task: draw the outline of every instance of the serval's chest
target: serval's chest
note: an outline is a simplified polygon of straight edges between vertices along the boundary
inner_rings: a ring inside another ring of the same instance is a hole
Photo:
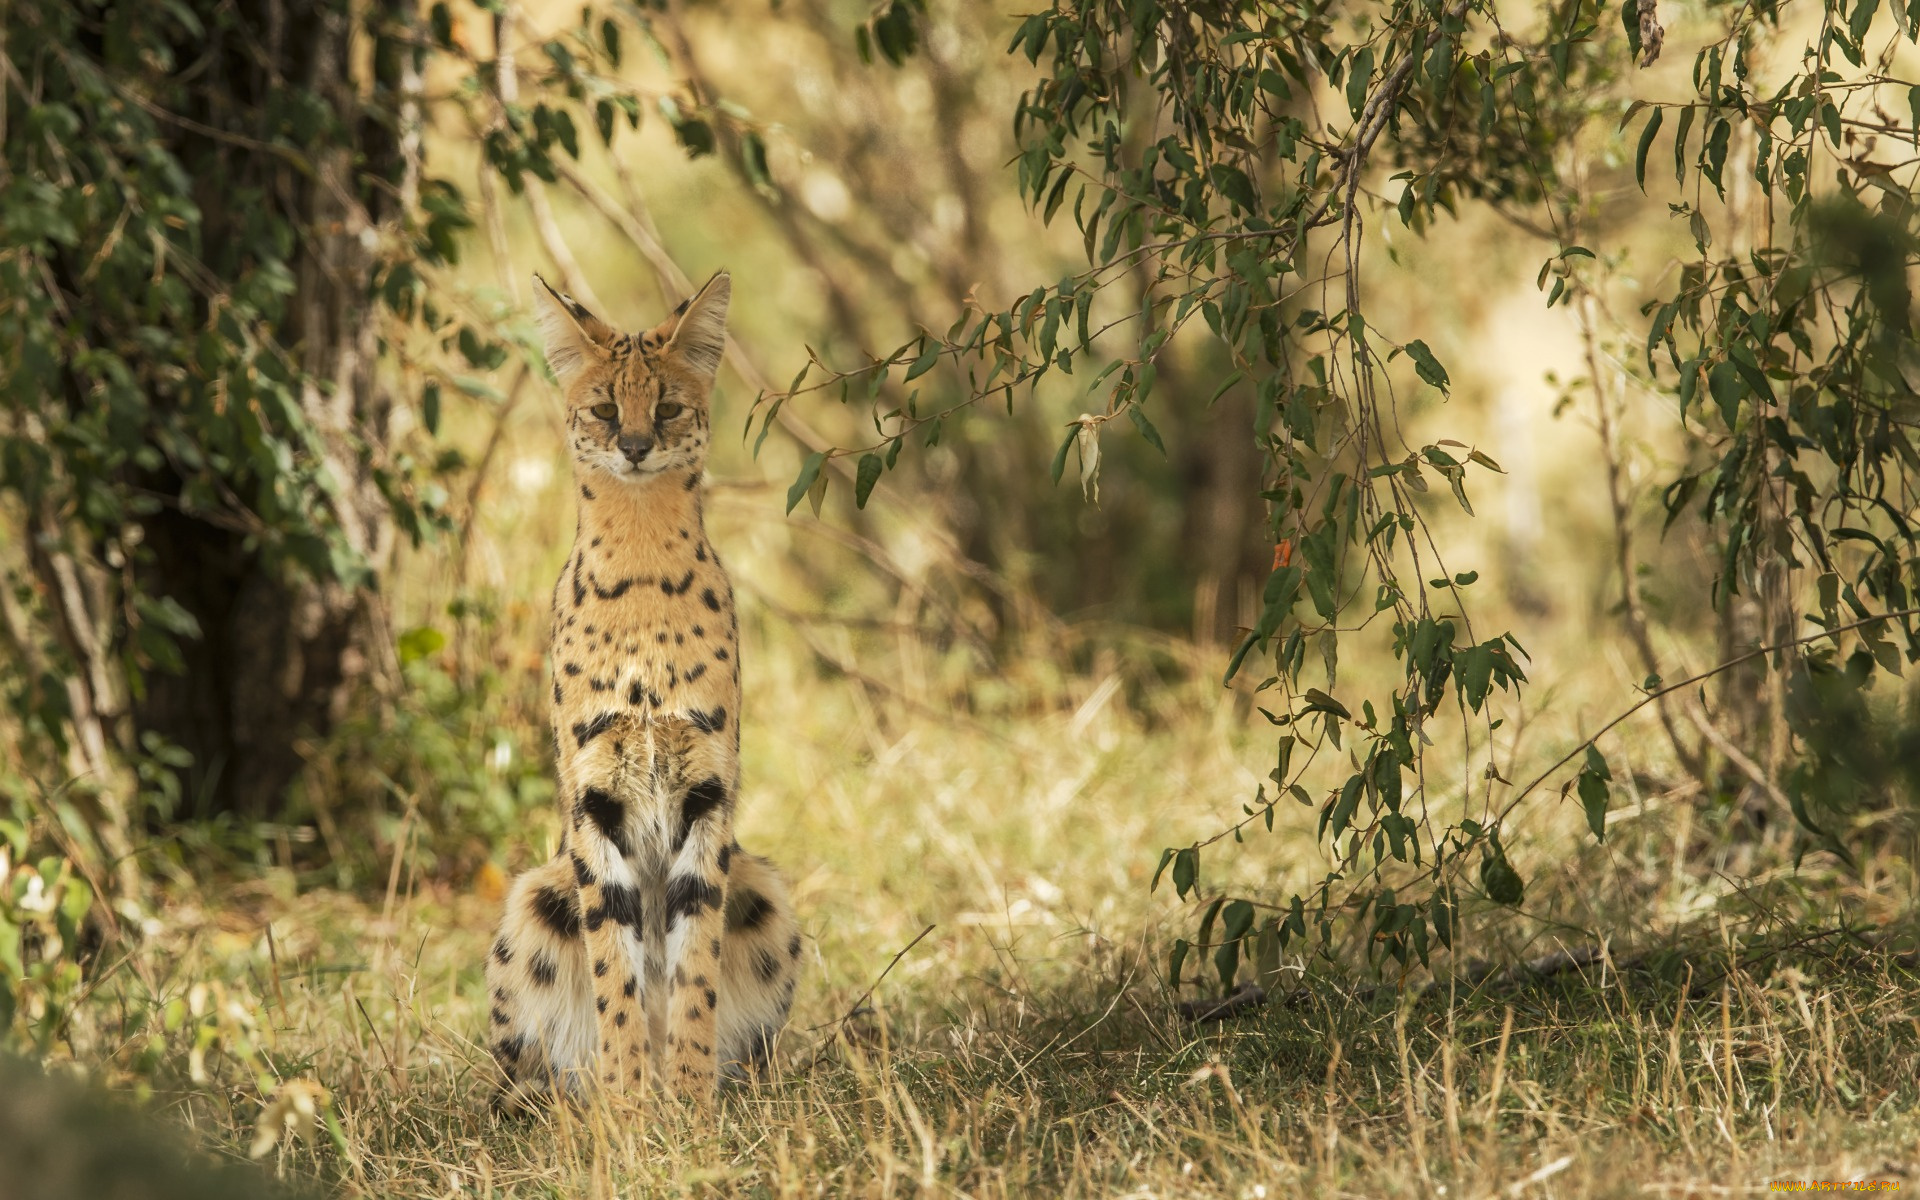
[[[587,728],[625,712],[720,722],[738,711],[738,630],[730,581],[705,535],[697,495],[657,488],[655,497],[604,496],[583,488],[579,534],[555,589],[551,649],[554,675],[554,733],[563,747],[574,740],[574,727]]]

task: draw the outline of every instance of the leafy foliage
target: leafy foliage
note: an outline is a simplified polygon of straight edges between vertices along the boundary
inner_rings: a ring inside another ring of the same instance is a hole
[[[649,9],[583,10],[578,28],[524,48],[510,10],[323,3],[287,15],[229,3],[171,3],[152,13],[120,4],[24,3],[6,10],[0,127],[0,493],[9,499],[4,530],[6,695],[36,757],[31,772],[48,788],[77,773],[105,792],[138,792],[133,776],[195,769],[190,795],[155,777],[156,822],[199,810],[199,790],[236,774],[217,740],[190,752],[152,726],[147,704],[163,686],[201,708],[175,723],[206,730],[280,685],[262,676],[295,671],[314,698],[300,719],[263,734],[291,764],[295,738],[327,731],[330,687],[366,686],[352,665],[392,663],[395,648],[346,644],[382,627],[376,594],[397,534],[416,543],[451,526],[449,482],[468,465],[456,450],[434,444],[451,403],[500,410],[510,403],[497,379],[517,365],[521,382],[544,367],[508,296],[456,283],[448,271],[489,213],[496,178],[513,193],[560,178],[594,135],[605,145],[655,110],[691,156],[711,152],[723,130],[749,167],[765,150],[743,113],[722,114],[682,93],[642,93],[617,75],[626,44],[654,42]],[[192,596],[194,550],[218,560],[207,579],[269,579],[340,610],[332,642],[314,635],[315,618],[283,633],[299,663],[229,651],[269,635],[203,627],[209,615],[276,605],[257,594]],[[477,190],[428,169],[422,132],[431,122],[467,119],[485,152]],[[205,702],[219,682],[182,679],[190,663],[237,676],[230,693]],[[427,91],[430,71],[456,81],[450,93]],[[491,51],[475,51],[484,23],[493,23]]]
[[[1156,447],[1154,387],[1168,342],[1190,326],[1228,361],[1218,389],[1251,388],[1274,562],[1257,620],[1227,662],[1226,682],[1264,661],[1264,712],[1277,731],[1276,766],[1237,824],[1204,841],[1166,850],[1153,880],[1201,902],[1196,938],[1174,944],[1169,980],[1180,983],[1191,950],[1208,950],[1223,986],[1310,933],[1328,950],[1341,923],[1376,957],[1406,965],[1455,940],[1463,898],[1517,908],[1528,888],[1502,841],[1510,816],[1552,773],[1581,760],[1562,790],[1604,840],[1614,772],[1592,738],[1525,787],[1503,778],[1491,754],[1499,704],[1528,682],[1526,649],[1513,633],[1477,630],[1467,601],[1478,572],[1448,567],[1423,515],[1438,482],[1468,516],[1474,479],[1502,468],[1481,449],[1450,440],[1408,446],[1394,398],[1453,382],[1419,330],[1378,329],[1366,317],[1363,246],[1368,225],[1390,220],[1425,234],[1468,202],[1507,213],[1537,205],[1556,232],[1579,194],[1561,170],[1561,147],[1610,133],[1632,57],[1657,58],[1663,33],[1649,11],[1575,3],[1546,11],[1533,31],[1510,30],[1479,3],[1264,4],[1177,10],[1149,0],[1057,6],[1022,19],[1007,49],[1042,69],[1015,112],[1017,186],[1044,223],[1071,212],[1089,267],[843,372],[814,360],[787,391],[764,396],[763,421],[798,396],[830,389],[868,404],[877,443],[857,448],[859,505],[912,441],[933,444],[960,409],[1078,371],[1097,409],[1074,422],[1052,461],[1056,483],[1076,448],[1087,498],[1097,499],[1100,438],[1119,416]],[[1631,105],[1648,116],[1633,158],[1641,181],[1663,121],[1673,117],[1675,171],[1694,199],[1674,206],[1702,254],[1644,314],[1648,374],[1658,350],[1703,458],[1667,491],[1674,514],[1698,497],[1724,548],[1718,603],[1761,580],[1790,614],[1796,569],[1812,566],[1833,646],[1806,654],[1791,616],[1768,630],[1774,670],[1794,675],[1796,697],[1842,677],[1831,662],[1844,632],[1857,642],[1846,688],[1920,656],[1912,625],[1914,450],[1905,413],[1918,385],[1906,272],[1914,241],[1914,206],[1896,168],[1863,161],[1878,139],[1913,142],[1903,84],[1884,74],[1912,25],[1896,10],[1897,35],[1866,61],[1877,5],[1829,0],[1817,46],[1785,83],[1761,93],[1749,63],[1778,34],[1785,6],[1736,7],[1694,63],[1695,103]],[[1277,905],[1207,886],[1203,863],[1293,800],[1314,810],[1330,867],[1316,886]],[[1706,204],[1725,196],[1739,129],[1751,134],[1766,244],[1715,253]],[[1342,646],[1362,637],[1402,663],[1402,683],[1386,696],[1355,697],[1337,687]],[[1845,853],[1803,801],[1831,764],[1803,699],[1792,720],[1808,762],[1792,775],[1794,811],[1822,844]],[[1548,307],[1585,295],[1596,252],[1563,238],[1540,272]],[[965,400],[929,411],[905,385],[944,362],[965,375]],[[1463,770],[1445,783],[1427,765],[1441,736]],[[816,454],[789,497],[818,492],[829,477]],[[1838,167],[1839,194],[1816,197],[1812,183]],[[1676,690],[1650,678],[1643,704]]]

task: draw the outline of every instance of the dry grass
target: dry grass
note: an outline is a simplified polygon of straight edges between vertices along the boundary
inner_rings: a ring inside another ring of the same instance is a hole
[[[277,871],[218,896],[177,897],[158,940],[103,987],[73,1028],[79,1060],[155,1080],[156,1099],[215,1146],[242,1155],[276,1079],[311,1078],[330,1089],[338,1135],[274,1150],[278,1169],[357,1196],[872,1195],[1268,1196],[1291,1193],[1498,1195],[1739,1194],[1783,1178],[1915,1180],[1920,1168],[1920,980],[1893,957],[1820,938],[1775,957],[1754,941],[1693,937],[1686,958],[1648,959],[1486,993],[1359,994],[1318,975],[1298,998],[1215,1028],[1182,1024],[1162,979],[1172,899],[1146,893],[1146,875],[1169,831],[1200,830],[1232,808],[1265,746],[1176,687],[1143,714],[1103,679],[1057,681],[1078,702],[1050,715],[956,726],[924,717],[879,717],[863,690],[818,679],[808,656],[769,654],[759,666],[743,839],[789,866],[812,937],[810,973],[773,1083],[729,1098],[718,1121],[596,1105],[513,1121],[490,1113],[480,965],[495,908],[486,871],[474,882],[417,880],[403,853],[390,895],[302,891]],[[1569,873],[1589,889],[1616,888],[1671,843],[1682,804],[1630,822],[1642,832]],[[1682,869],[1645,885],[1609,930],[1675,928],[1712,879]],[[1314,869],[1314,849],[1286,824],[1241,865]],[[200,986],[200,1018],[163,1033],[165,1002]],[[1578,939],[1509,919],[1482,924],[1491,938]],[[898,951],[933,924],[872,991],[871,1014],[841,1021]],[[198,1082],[186,1072],[195,1029],[207,1044]],[[1750,965],[1726,970],[1729,946]]]

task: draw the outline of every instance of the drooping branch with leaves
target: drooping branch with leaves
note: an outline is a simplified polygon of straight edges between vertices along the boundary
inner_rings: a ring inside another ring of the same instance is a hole
[[[1328,949],[1342,928],[1403,967],[1454,941],[1464,899],[1517,907],[1527,891],[1504,843],[1515,811],[1556,779],[1603,840],[1615,778],[1596,734],[1525,788],[1504,779],[1495,760],[1496,700],[1517,701],[1528,656],[1516,635],[1476,629],[1468,597],[1478,572],[1451,565],[1421,506],[1437,481],[1470,516],[1473,473],[1501,469],[1483,450],[1448,439],[1410,445],[1397,416],[1406,390],[1452,382],[1418,330],[1377,327],[1366,319],[1367,229],[1387,221],[1436,237],[1466,205],[1482,204],[1552,240],[1539,276],[1547,307],[1592,295],[1604,255],[1572,238],[1583,200],[1566,160],[1646,113],[1633,170],[1641,180],[1664,119],[1675,119],[1674,172],[1693,198],[1673,205],[1701,252],[1628,334],[1646,351],[1634,385],[1671,391],[1695,460],[1665,493],[1674,517],[1695,499],[1724,554],[1713,594],[1722,607],[1757,589],[1771,614],[1754,650],[1723,644],[1728,661],[1689,682],[1761,662],[1793,760],[1776,786],[1813,844],[1847,853],[1819,812],[1881,810],[1916,782],[1892,766],[1887,737],[1853,738],[1876,720],[1863,689],[1920,654],[1911,609],[1915,451],[1903,413],[1917,399],[1906,271],[1913,253],[1912,158],[1916,90],[1890,73],[1915,24],[1903,9],[1875,26],[1876,0],[1796,14],[1791,6],[1720,5],[1707,14],[1725,29],[1697,54],[1691,102],[1638,100],[1633,64],[1657,61],[1666,36],[1652,3],[1551,5],[1519,32],[1482,4],[1464,3],[1168,5],[1142,0],[1057,6],[1021,20],[1008,48],[1042,69],[1015,112],[1017,186],[1045,223],[1072,214],[1088,265],[996,309],[976,300],[951,328],[838,370],[814,356],[786,391],[761,396],[763,420],[804,397],[834,393],[869,409],[870,443],[809,456],[787,498],[821,500],[831,458],[854,455],[857,506],[901,456],[986,399],[1011,406],[1047,378],[1072,375],[1091,406],[1069,426],[1051,464],[1056,483],[1074,455],[1087,501],[1097,500],[1101,440],[1118,417],[1163,452],[1155,387],[1170,342],[1190,327],[1220,365],[1211,396],[1244,387],[1257,399],[1251,436],[1266,464],[1258,493],[1275,553],[1257,617],[1225,664],[1229,684],[1264,664],[1261,710],[1278,730],[1274,771],[1229,829],[1165,852],[1153,878],[1202,903],[1195,937],[1174,943],[1168,974],[1177,987],[1193,949],[1208,950],[1223,987],[1311,932]],[[1278,819],[1311,819],[1329,866],[1315,886],[1284,901],[1206,886],[1205,865]],[[1402,664],[1402,682],[1387,695],[1356,697],[1338,686],[1338,660],[1357,642]],[[895,65],[914,54],[917,3],[893,0],[859,35]],[[1804,59],[1761,91],[1753,58],[1798,46],[1793,22],[1819,16],[1818,37]],[[958,404],[922,405],[914,382],[940,368],[964,378]],[[1807,570],[1815,575],[1817,637],[1800,634]],[[1714,221],[1747,227],[1712,255]],[[1671,692],[1654,673],[1629,711]],[[1735,171],[1751,176],[1738,207],[1726,194]],[[1709,720],[1709,745],[1733,746]]]

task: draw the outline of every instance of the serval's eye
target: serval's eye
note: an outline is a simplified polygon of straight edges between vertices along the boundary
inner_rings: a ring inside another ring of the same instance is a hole
[[[668,420],[680,414],[683,410],[683,406],[676,403],[666,402],[657,405],[655,411],[656,420]]]
[[[618,415],[618,406],[613,403],[602,403],[593,406],[590,411],[596,418],[607,421],[615,420]]]

